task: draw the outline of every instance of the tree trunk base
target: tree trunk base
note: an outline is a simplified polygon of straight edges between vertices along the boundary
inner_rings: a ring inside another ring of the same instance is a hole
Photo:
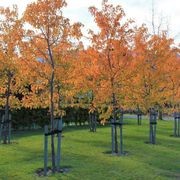
[[[48,167],[47,169],[47,173],[48,174],[44,175],[44,168],[41,168],[37,169],[35,173],[37,174],[35,175],[38,175],[40,177],[47,176],[51,175],[55,173],[68,173],[70,171],[70,167],[63,167],[58,170],[56,168],[54,173],[51,167]]]

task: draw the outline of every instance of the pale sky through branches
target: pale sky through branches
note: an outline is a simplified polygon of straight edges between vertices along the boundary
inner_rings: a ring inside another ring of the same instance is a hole
[[[174,38],[176,43],[179,44],[180,42],[180,0],[154,0],[155,17],[155,21],[156,29],[160,23],[161,22],[162,24],[162,28],[160,29],[167,29],[167,25],[169,32],[169,36]],[[93,19],[88,11],[88,7],[93,6],[95,6],[99,8],[101,7],[102,0],[67,0],[65,1],[69,4],[68,5],[64,10],[64,16],[67,17],[73,21],[78,21],[84,24],[85,26],[84,33],[87,33],[87,29],[94,29],[95,27],[95,23],[94,25]],[[109,0],[109,3],[112,3],[116,5],[118,4],[122,6],[126,13],[127,17],[135,20],[136,24],[140,25],[144,23],[149,27],[153,27],[151,26],[152,8],[152,0]],[[27,4],[32,2],[36,0],[0,0],[0,6],[12,6],[13,4],[17,4],[21,14],[24,11]]]

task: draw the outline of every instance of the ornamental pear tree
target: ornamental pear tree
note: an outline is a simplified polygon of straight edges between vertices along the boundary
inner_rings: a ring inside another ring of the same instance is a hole
[[[80,50],[79,57],[79,63],[77,67],[76,65],[76,74],[78,77],[75,81],[75,86],[78,93],[80,89],[84,101],[84,107],[89,109],[89,123],[90,131],[95,132],[96,125],[97,121],[97,117],[96,112],[97,114],[98,101],[96,101],[96,94],[98,94],[98,80],[97,78],[99,74],[99,71],[97,63],[98,53],[95,49],[91,48],[88,48],[81,51]]]
[[[0,16],[1,20],[0,25],[0,84],[1,82],[0,91],[1,97],[0,101],[0,105],[4,108],[5,108],[5,112],[4,117],[2,135],[3,133],[3,143],[10,143],[10,138],[8,135],[8,128],[10,132],[10,108],[12,107],[16,107],[16,108],[20,106],[20,103],[18,99],[15,95],[16,94],[21,91],[21,80],[19,72],[20,58],[19,52],[20,48],[19,49],[19,44],[21,40],[21,36],[20,35],[22,31],[22,26],[21,22],[18,17],[18,11],[17,6],[14,5],[12,8],[8,8],[10,7],[5,8],[1,7],[0,10]]]
[[[103,0],[102,5],[102,10],[99,10],[95,7],[90,7],[89,10],[94,19],[96,24],[99,29],[100,30],[96,33],[90,30],[91,40],[91,48],[97,51],[98,56],[97,57],[97,65],[99,73],[95,80],[99,82],[98,94],[96,94],[96,98],[100,103],[105,105],[108,109],[105,119],[112,117],[114,122],[118,121],[117,120],[116,113],[117,109],[124,107],[124,98],[126,94],[124,90],[126,86],[126,81],[131,75],[130,69],[132,56],[131,51],[131,43],[133,32],[132,28],[129,25],[133,22],[130,20],[125,20],[125,14],[123,9],[119,5],[115,7],[111,4],[108,4],[108,0]],[[115,128],[115,142],[117,142],[117,135],[117,131]],[[115,149],[115,153],[117,153],[117,143],[116,144]]]
[[[166,82],[165,80],[166,86],[166,90],[167,108],[166,106],[167,113],[171,114],[180,111],[180,101],[179,103],[180,95],[180,79],[179,81],[180,75],[180,71],[179,67],[180,63],[180,55],[179,57],[180,52],[180,48],[178,47],[173,47],[175,48],[171,48],[171,56],[169,56],[170,60],[167,63],[167,64],[166,68],[164,68],[166,75]]]
[[[36,85],[40,87],[43,83],[43,86],[49,87],[49,91],[47,95],[49,95],[49,107],[51,127],[51,131],[53,131],[55,127],[54,126],[55,96],[55,83],[60,75],[62,78],[65,74],[58,74],[59,68],[64,65],[61,64],[61,60],[65,61],[69,58],[67,54],[71,51],[74,51],[79,44],[78,41],[81,35],[80,29],[81,25],[80,23],[75,23],[71,25],[69,19],[64,17],[62,10],[67,4],[64,0],[56,0],[52,1],[46,0],[39,0],[35,2],[28,5],[25,11],[23,18],[24,23],[27,24],[25,31],[26,49],[32,53],[34,63],[40,65],[37,69],[39,75],[36,79]],[[52,169],[54,173],[56,169],[55,158],[54,136],[52,133],[51,138],[51,145],[52,165]],[[42,65],[44,68],[40,69]]]
[[[99,29],[100,30],[96,33],[90,30],[90,33],[92,44],[91,48],[97,53],[96,58],[96,67],[98,74],[97,78],[99,81],[99,97],[98,101],[104,103],[108,103],[106,104],[112,105],[112,111],[117,106],[123,106],[123,100],[124,98],[123,89],[125,86],[125,81],[130,74],[129,68],[131,63],[131,56],[130,47],[133,31],[130,27],[132,20],[123,21],[125,14],[123,10],[120,5],[114,7],[105,0],[102,4],[102,10],[99,11],[96,7],[90,7],[89,9]]]
[[[135,68],[134,69],[134,74],[131,85],[130,99],[132,100],[132,104],[138,106],[145,112],[152,108],[159,106],[163,107],[168,100],[169,83],[168,83],[170,75],[170,71],[168,71],[171,63],[173,68],[176,61],[176,53],[171,46],[173,45],[172,39],[167,38],[166,33],[162,32],[161,34],[155,35],[151,35],[148,33],[148,29],[143,26],[136,30],[135,35],[134,41],[133,58]]]

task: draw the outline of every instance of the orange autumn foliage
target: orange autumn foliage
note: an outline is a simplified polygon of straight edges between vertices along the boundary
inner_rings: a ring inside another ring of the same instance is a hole
[[[98,10],[98,9],[94,7],[90,7],[89,9],[99,29],[99,33],[95,33],[92,31],[90,31],[92,45],[88,51],[93,55],[88,56],[91,62],[91,67],[88,76],[94,75],[93,80],[94,82],[92,88],[96,91],[94,100],[98,106],[104,106],[108,107],[108,113],[101,118],[106,119],[113,113],[115,107],[124,107],[125,105],[124,98],[125,100],[126,79],[130,78],[131,74],[130,70],[132,57],[131,50],[131,43],[133,31],[130,27],[131,22],[133,21],[129,20],[124,21],[125,14],[121,6],[117,6],[115,7],[107,2],[108,1],[103,1],[102,6],[102,10]]]
[[[162,107],[166,104],[170,102],[169,95],[170,91],[169,86],[170,81],[169,77],[174,73],[177,75],[177,70],[175,69],[177,62],[176,55],[177,57],[177,51],[172,48],[173,43],[172,39],[168,39],[165,33],[157,35],[150,35],[145,27],[142,27],[136,30],[135,36],[134,47],[133,51],[135,68],[134,69],[134,75],[132,81],[130,85],[128,101],[132,104],[134,108],[139,107],[146,112],[150,109],[149,108],[158,106]],[[170,72],[168,68],[172,68],[174,72]],[[179,84],[176,80],[177,86]]]
[[[10,107],[12,107],[19,108],[21,105],[18,99],[15,95],[16,94],[20,92],[21,92],[21,85],[20,70],[19,66],[21,62],[20,61],[19,49],[19,45],[22,39],[21,35],[22,29],[22,24],[18,17],[18,11],[17,6],[14,5],[12,8],[5,8],[1,7],[0,10],[1,21],[0,24],[0,78],[0,85],[1,83],[0,90],[0,96],[1,94],[0,104],[1,106],[5,106],[8,97],[8,102]]]

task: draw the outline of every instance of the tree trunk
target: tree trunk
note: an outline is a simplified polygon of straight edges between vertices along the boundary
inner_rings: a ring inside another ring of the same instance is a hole
[[[50,83],[50,115],[51,127],[51,131],[55,130],[54,129],[54,69],[53,67],[52,71]],[[54,139],[54,134],[52,134],[51,137],[51,147],[52,163],[52,171],[54,174],[55,170],[55,154]]]
[[[161,106],[159,109],[158,118],[159,120],[163,120],[163,114]]]
[[[116,111],[115,113],[116,109],[116,104],[117,106],[116,101],[115,93],[112,93],[112,97],[113,111],[113,118],[114,124],[116,121]],[[114,134],[115,132],[114,136],[115,148],[115,153],[118,153],[118,145],[117,140],[118,142],[117,137],[117,128],[115,124],[115,126]]]
[[[51,127],[51,131],[54,131],[54,84],[55,70],[55,66],[52,52],[50,44],[49,38],[46,38],[47,42],[49,57],[51,62],[50,66],[51,64],[51,70],[50,87],[50,117]],[[55,173],[56,167],[55,153],[54,140],[54,134],[52,134],[51,137],[51,148],[52,164],[52,172]],[[48,30],[49,32],[49,29]]]
[[[161,120],[163,120],[163,114],[161,110],[160,110],[158,115],[158,119]]]
[[[12,73],[10,72],[9,71],[7,75],[8,77],[7,87],[6,94],[6,98],[5,113],[4,122],[4,126],[3,135],[4,133],[3,142],[5,144],[7,144],[8,134],[8,129],[10,124],[9,119],[9,104],[10,92],[10,88],[12,77]]]

